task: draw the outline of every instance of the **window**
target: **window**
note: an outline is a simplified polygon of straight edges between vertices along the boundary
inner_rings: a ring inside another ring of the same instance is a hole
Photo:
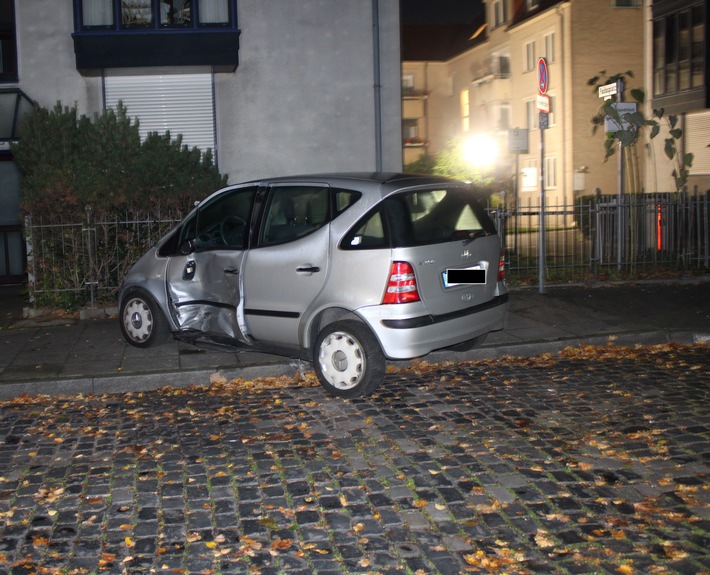
[[[259,246],[274,245],[303,238],[327,224],[332,218],[331,213],[338,216],[357,201],[360,196],[358,192],[346,190],[332,190],[324,186],[285,185],[272,187],[268,200],[259,240]],[[330,206],[331,196],[334,196],[334,210]]]
[[[402,92],[403,96],[412,95],[415,93],[415,79],[414,74],[402,74]]]
[[[548,64],[554,62],[555,58],[555,33],[550,33],[545,35],[544,39],[545,53],[545,57]]]
[[[705,25],[702,5],[699,3],[690,7],[654,20],[653,27],[653,48],[654,96],[671,95],[703,87],[705,82],[704,71],[706,65],[704,45]]]
[[[470,97],[469,90],[463,90],[461,93],[461,98],[460,102],[461,106],[462,130],[464,132],[468,132],[470,129]]]
[[[531,100],[526,102],[526,126],[528,130],[534,130],[538,128],[538,118],[537,105],[535,100]]]
[[[528,72],[536,69],[535,51],[535,41],[524,44],[524,60],[525,66],[524,71]]]
[[[82,30],[99,27],[116,28],[118,23],[120,29],[150,28],[190,28],[194,26],[209,26],[230,24],[235,18],[234,9],[234,0],[162,0],[158,2],[151,0],[75,0],[80,8]],[[118,7],[120,22],[114,22],[114,16]]]
[[[556,97],[548,93],[549,101],[549,105],[548,122],[549,126],[555,125],[555,111]]]
[[[18,73],[15,30],[14,0],[0,0],[0,82],[18,82]]]
[[[473,198],[469,189],[461,188],[429,190],[404,193],[389,197],[379,206],[360,220],[345,237],[341,245],[341,249],[375,249],[389,247],[408,247],[470,239],[479,234],[494,233],[494,226],[478,202]]]
[[[640,7],[642,4],[642,0],[614,0],[614,7],[620,8],[633,7]]]
[[[660,95],[666,93],[665,74],[665,20],[656,20],[653,25],[653,39],[654,61],[654,95]]]
[[[494,27],[497,27],[502,25],[506,22],[507,18],[506,9],[506,4],[505,0],[494,0],[492,7]]]
[[[530,11],[534,9],[539,7],[539,0],[526,0],[526,7],[527,11]]]
[[[217,161],[217,153],[215,125],[215,109],[212,74],[208,70],[200,69],[171,74],[159,69],[145,68],[140,72],[129,74],[124,70],[118,71],[108,70],[104,72],[104,100],[106,108],[116,108],[121,101],[130,116],[138,118],[141,138],[145,139],[152,130],[163,134],[167,129],[173,134],[181,134],[185,145],[191,148],[196,146],[203,151],[213,149]]]
[[[691,46],[691,84],[692,88],[699,88],[703,86],[704,82],[704,58],[707,52],[704,48],[704,41],[705,33],[703,20],[702,7],[698,5],[691,8],[691,36],[690,40]]]
[[[248,241],[247,233],[251,210],[256,192],[256,188],[250,187],[228,191],[218,196],[192,213],[166,242],[161,246],[159,255],[163,257],[178,254],[184,242],[191,242],[196,251],[222,250],[229,249],[245,249]]]
[[[279,186],[272,189],[267,205],[259,241],[260,246],[277,244],[295,240],[310,234],[324,225],[329,219],[329,188],[325,187],[301,186]]]
[[[414,119],[402,119],[402,130],[403,144],[406,146],[414,146],[423,144],[423,140],[419,136],[419,131],[418,120]]]
[[[497,123],[496,128],[501,131],[509,130],[510,126],[510,103],[503,103],[498,106]]]
[[[491,55],[491,72],[497,77],[502,78],[506,78],[510,76],[510,55],[506,52],[499,53],[495,53]]]
[[[552,189],[557,188],[556,159],[557,158],[552,157],[546,157],[544,163],[544,185],[545,189]]]

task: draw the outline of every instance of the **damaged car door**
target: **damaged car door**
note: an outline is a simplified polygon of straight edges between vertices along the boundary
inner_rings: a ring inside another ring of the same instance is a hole
[[[198,337],[203,335],[215,341],[221,340],[247,342],[246,329],[243,317],[241,268],[245,252],[248,246],[250,222],[257,186],[227,190],[208,199],[184,222],[180,231],[180,253],[172,256],[168,264],[166,278],[170,312],[182,335]]]

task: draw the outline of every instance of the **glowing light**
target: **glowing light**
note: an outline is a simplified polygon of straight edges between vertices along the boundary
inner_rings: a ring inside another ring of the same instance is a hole
[[[478,134],[465,139],[462,143],[462,147],[461,151],[464,160],[473,166],[480,169],[492,168],[497,158],[498,152],[496,142],[491,138],[482,134]]]

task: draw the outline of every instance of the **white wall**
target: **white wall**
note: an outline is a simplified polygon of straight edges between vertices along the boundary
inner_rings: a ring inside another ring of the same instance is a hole
[[[241,30],[239,66],[233,74],[215,74],[219,169],[233,182],[276,175],[319,171],[376,170],[375,107],[372,0],[238,0],[238,24]],[[79,113],[90,115],[103,108],[101,77],[84,77],[76,71],[73,46],[73,9],[70,0],[22,0],[16,3],[19,59],[20,89],[44,106],[51,107],[59,100],[64,105],[77,105]],[[401,111],[399,29],[399,4],[394,0],[379,0],[382,95],[383,170],[401,169]]]

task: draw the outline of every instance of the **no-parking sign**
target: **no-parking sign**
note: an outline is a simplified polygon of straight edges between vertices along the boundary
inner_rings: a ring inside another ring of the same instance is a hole
[[[537,71],[538,81],[538,85],[539,93],[542,95],[546,94],[549,84],[549,76],[547,63],[545,58],[541,57],[538,60]]]

